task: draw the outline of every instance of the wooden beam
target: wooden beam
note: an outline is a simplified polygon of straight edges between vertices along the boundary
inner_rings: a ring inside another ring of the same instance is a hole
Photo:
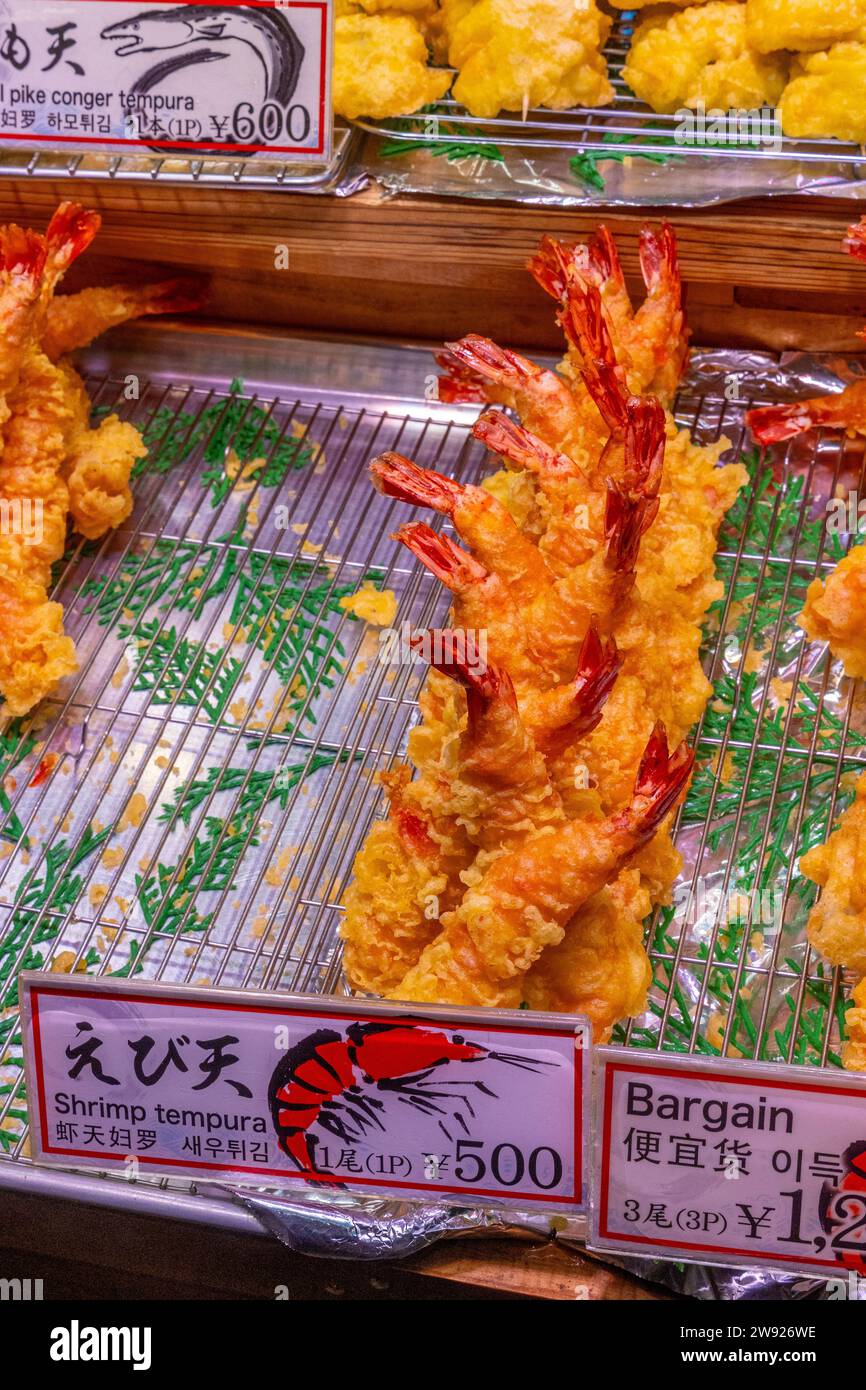
[[[70,276],[70,285],[183,269],[209,274],[213,283],[209,312],[218,319],[439,341],[472,330],[517,346],[556,349],[561,343],[551,304],[523,268],[543,232],[563,237],[585,237],[602,217],[618,237],[628,279],[639,283],[637,236],[643,222],[664,217],[665,211],[531,208],[521,205],[412,197],[385,198],[375,189],[350,198],[267,192],[76,180],[24,180],[0,181],[0,217],[43,226],[58,200],[71,195],[101,210],[105,225],[94,250]],[[840,250],[845,227],[863,211],[856,201],[804,198],[747,201],[719,208],[674,211],[695,341],[711,344],[860,351],[864,345],[854,335],[866,318],[866,270]]]

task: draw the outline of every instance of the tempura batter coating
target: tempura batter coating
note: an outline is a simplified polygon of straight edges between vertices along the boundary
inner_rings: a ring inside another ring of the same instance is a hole
[[[619,873],[649,841],[672,806],[683,793],[694,759],[684,744],[671,756],[661,725],[654,732],[640,766],[632,801],[625,809],[600,822],[577,820],[529,835],[522,844],[497,858],[465,895],[458,909],[443,918],[443,930],[393,993],[394,998],[499,1006],[522,993],[522,980],[545,949],[559,944],[573,915]]]
[[[810,639],[827,642],[834,657],[842,661],[847,677],[866,678],[866,543],[854,547],[825,580],[814,579],[807,592],[806,605],[798,620]]]
[[[827,52],[816,53],[803,58],[796,66],[794,76],[783,92],[780,104],[780,119],[784,134],[797,138],[831,138],[858,143],[866,142],[866,42],[850,42],[837,44]]]
[[[77,436],[66,462],[65,471],[70,493],[70,506],[76,530],[87,539],[95,540],[127,519],[133,510],[133,499],[129,482],[134,465],[146,456],[147,449],[138,430],[130,423],[121,421],[115,413],[102,421],[97,428]]]
[[[579,106],[603,106],[613,99],[613,91],[601,51],[612,23],[591,0],[579,6],[572,0],[480,0],[452,29],[449,50],[450,63],[460,70],[452,94],[475,116],[493,118],[501,111],[519,111],[527,107],[543,106],[558,110]]]
[[[866,773],[857,781],[855,801],[841,817],[837,827],[826,843],[814,847],[800,859],[800,870],[807,878],[821,886],[822,892],[809,917],[807,932],[809,943],[833,965],[848,968],[859,976],[866,976]]]
[[[379,118],[407,115],[443,97],[451,85],[451,73],[428,67],[428,52],[421,30],[410,14],[387,14],[369,15],[360,13],[337,18],[335,25],[335,63],[333,79],[333,102],[336,113],[348,119],[364,116]]]
[[[640,872],[634,868],[622,871],[617,879],[588,902],[570,925],[561,943],[545,951],[524,981],[524,998],[532,1010],[585,1014],[591,1020],[595,1042],[606,1041],[614,1024],[623,1017],[635,1016],[644,1010],[652,971],[644,946],[644,920],[650,915],[652,904],[649,891],[642,883]]]
[[[188,279],[175,279],[143,286],[124,285],[88,288],[77,293],[53,298],[47,308],[46,322],[40,336],[41,348],[52,361],[87,345],[108,329],[142,316],[167,313],[180,313],[199,308],[203,301],[203,290],[199,283]]]
[[[75,672],[78,665],[73,641],[63,633],[63,611],[60,604],[46,600],[44,586],[22,577],[13,584],[0,576],[0,689],[5,697],[3,712],[13,716],[24,715],[65,676]]]
[[[853,1007],[847,1011],[845,1023],[847,1038],[842,1047],[842,1063],[845,1070],[866,1072],[866,978],[855,987],[852,996]]]
[[[464,890],[458,874],[471,863],[475,851],[464,834],[447,818],[441,819],[430,811],[427,798],[432,785],[422,777],[411,782],[408,767],[399,767],[381,777],[390,801],[388,818],[375,823],[353,864],[353,878],[344,900],[345,911],[341,932],[345,945],[345,971],[356,988],[383,994],[394,988],[439,930],[439,915],[455,906]]]
[[[859,28],[866,23],[866,0],[746,0],[746,31],[749,44],[758,51],[765,54],[784,49],[805,52],[815,52],[856,36]]]
[[[622,75],[635,94],[658,112],[667,113],[704,104],[707,109],[759,108],[767,104],[775,106],[783,92],[788,74],[788,55],[762,55],[749,46],[746,35],[745,5],[736,0],[713,0],[707,4],[672,13],[649,14],[637,27]]]

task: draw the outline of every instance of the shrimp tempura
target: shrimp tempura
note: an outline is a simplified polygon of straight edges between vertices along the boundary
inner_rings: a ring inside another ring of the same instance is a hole
[[[577,820],[532,834],[518,847],[497,858],[474,886],[469,888],[459,908],[444,917],[440,935],[427,947],[417,963],[391,996],[412,1001],[515,1007],[521,1002],[524,976],[546,947],[558,945],[574,912],[604,887],[648,843],[660,823],[684,791],[691,772],[694,754],[683,745],[670,756],[663,728],[658,727],[646,748],[630,805],[602,822]]]
[[[866,382],[857,381],[838,393],[800,401],[753,409],[746,414],[746,422],[759,444],[766,445],[785,441],[815,428],[840,429],[852,436],[866,434]],[[857,260],[866,261],[866,215],[859,223],[849,227],[842,244],[844,250]],[[866,329],[859,336],[866,337]],[[862,49],[866,57],[866,44]]]

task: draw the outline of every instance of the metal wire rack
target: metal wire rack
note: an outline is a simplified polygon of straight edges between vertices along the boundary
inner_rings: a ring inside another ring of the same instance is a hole
[[[794,160],[808,165],[845,163],[860,168],[866,167],[866,146],[829,139],[799,140],[783,136],[771,111],[770,130],[747,126],[715,144],[696,146],[675,135],[682,121],[677,115],[656,113],[632,94],[622,75],[635,23],[634,12],[617,11],[604,52],[616,98],[607,108],[576,108],[563,112],[528,107],[521,115],[504,114],[494,119],[475,117],[449,95],[433,108],[399,120],[357,120],[359,127],[390,142],[412,143],[425,140],[439,147],[471,146],[473,150],[510,150],[531,159],[533,151],[555,152],[566,156],[590,153],[602,156],[606,147],[615,155],[619,146],[630,156],[646,155],[765,161]]]
[[[214,187],[246,187],[270,190],[283,188],[296,192],[329,192],[337,185],[346,166],[355,140],[353,131],[339,120],[334,127],[332,155],[328,161],[305,162],[260,158],[245,159],[202,155],[194,158],[170,154],[132,152],[116,153],[108,151],[64,152],[58,148],[26,149],[0,145],[0,177],[67,178],[106,180],[117,182],[158,182],[162,184]]]
[[[399,620],[418,628],[444,618],[448,598],[388,537],[405,510],[373,493],[363,471],[371,455],[393,448],[468,482],[482,477],[490,461],[469,430],[476,411],[425,399],[433,358],[417,349],[185,332],[165,336],[157,326],[120,333],[87,360],[96,410],[116,409],[144,430],[152,454],[137,484],[135,515],[120,532],[67,554],[56,582],[80,656],[80,672],[66,682],[34,733],[18,722],[0,727],[0,978],[4,985],[0,1063],[0,1186],[28,1167],[14,984],[23,967],[133,975],[171,981],[326,993],[343,992],[338,935],[340,904],[354,856],[381,804],[373,776],[403,752],[424,669],[380,663],[375,632],[350,617],[339,602],[367,580],[397,595]],[[840,982],[805,951],[802,913],[756,951],[748,934],[679,919],[649,928],[655,975],[650,1011],[625,1031],[633,1045],[742,1052],[733,1008],[721,1026],[714,1020],[723,977],[733,1001],[745,998],[760,1039],[789,1000],[793,1018],[788,1042],[762,1054],[796,1058],[806,1036],[810,1062],[832,1062],[838,1041]],[[721,733],[705,720],[698,736],[704,755],[770,757],[779,772],[765,793],[767,821],[755,853],[764,862],[774,808],[789,791],[786,768],[797,766],[802,789],[785,844],[795,843],[814,794],[831,816],[847,771],[866,764],[854,697],[822,652],[791,633],[784,600],[776,624],[757,633],[754,605],[743,641],[763,643],[766,679],[745,698],[768,708],[776,679],[797,679],[814,691],[816,715],[810,731],[789,704],[784,720],[762,722],[756,742],[744,738],[734,708]],[[810,507],[863,468],[853,445],[824,441],[813,451],[789,450],[778,488],[752,491],[719,553],[729,586],[705,660],[711,679],[722,674],[739,585],[770,585],[785,598],[831,563],[823,539],[814,553],[805,543]],[[704,824],[681,820],[680,839],[693,889],[704,878],[728,889],[742,842],[754,833],[748,796],[731,797],[717,781]],[[677,415],[701,442],[728,433],[738,456],[744,450],[741,410],[762,392],[759,380],[741,405],[730,405],[719,379],[683,391]],[[814,1037],[809,1004],[814,990],[832,991],[820,1037]],[[842,730],[833,749],[821,735],[825,711]],[[99,1186],[107,1202],[130,1184],[108,1179]],[[125,398],[131,368],[142,382],[138,400]],[[829,779],[812,788],[814,769],[827,768]],[[785,896],[797,869],[789,852]],[[74,1175],[50,1173],[61,1191]]]

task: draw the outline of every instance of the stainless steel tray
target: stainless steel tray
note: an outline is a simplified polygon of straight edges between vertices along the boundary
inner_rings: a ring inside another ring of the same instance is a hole
[[[372,775],[401,753],[415,711],[421,668],[380,665],[374,632],[348,617],[338,603],[367,577],[398,595],[399,619],[421,627],[445,615],[448,599],[388,536],[409,513],[375,494],[364,475],[368,458],[390,447],[465,480],[480,478],[490,462],[469,431],[477,410],[429,400],[436,366],[427,348],[224,330],[169,330],[154,323],[114,334],[83,359],[97,410],[116,408],[146,431],[152,454],[136,485],[135,515],[121,531],[94,545],[77,544],[58,568],[57,589],[81,655],[81,671],[44,707],[32,738],[17,724],[0,735],[0,978],[4,987],[0,1064],[0,1184],[157,1211],[191,1220],[255,1224],[252,1217],[220,1199],[218,1186],[37,1171],[28,1159],[13,985],[21,968],[64,968],[258,989],[343,992],[337,930],[341,897],[357,849],[381,803]],[[759,484],[741,504],[719,550],[730,591],[707,642],[706,665],[714,680],[736,684],[727,720],[714,711],[699,733],[702,757],[770,758],[779,771],[758,800],[704,780],[705,820],[687,812],[680,837],[693,883],[735,884],[744,852],[765,861],[778,808],[794,807],[783,836],[792,888],[796,843],[806,817],[830,819],[846,771],[864,764],[851,690],[819,650],[792,634],[791,596],[831,559],[809,520],[812,507],[863,462],[855,447],[828,441],[790,450],[777,487],[765,490],[769,473],[752,463]],[[840,985],[802,946],[807,894],[791,924],[757,951],[747,931],[735,939],[701,922],[660,913],[650,928],[655,977],[650,1009],[624,1032],[633,1045],[719,1052],[718,1001],[729,995],[723,1045],[745,1049],[741,1000],[764,1055],[825,1065],[837,1061]],[[727,432],[742,453],[741,414],[747,402],[802,388],[803,374],[761,354],[700,353],[678,404],[678,415],[703,440]],[[764,678],[746,684],[731,659],[732,601],[744,584],[780,597],[776,622],[761,634],[768,656]],[[802,681],[817,711],[813,725],[772,715],[773,678]],[[246,460],[266,457],[267,466],[226,478],[226,454],[232,447]],[[820,735],[826,718],[839,722],[835,747]],[[733,369],[740,373],[740,402],[727,399]],[[816,990],[828,996],[820,1021],[814,1016]],[[762,721],[749,738],[745,706]]]

